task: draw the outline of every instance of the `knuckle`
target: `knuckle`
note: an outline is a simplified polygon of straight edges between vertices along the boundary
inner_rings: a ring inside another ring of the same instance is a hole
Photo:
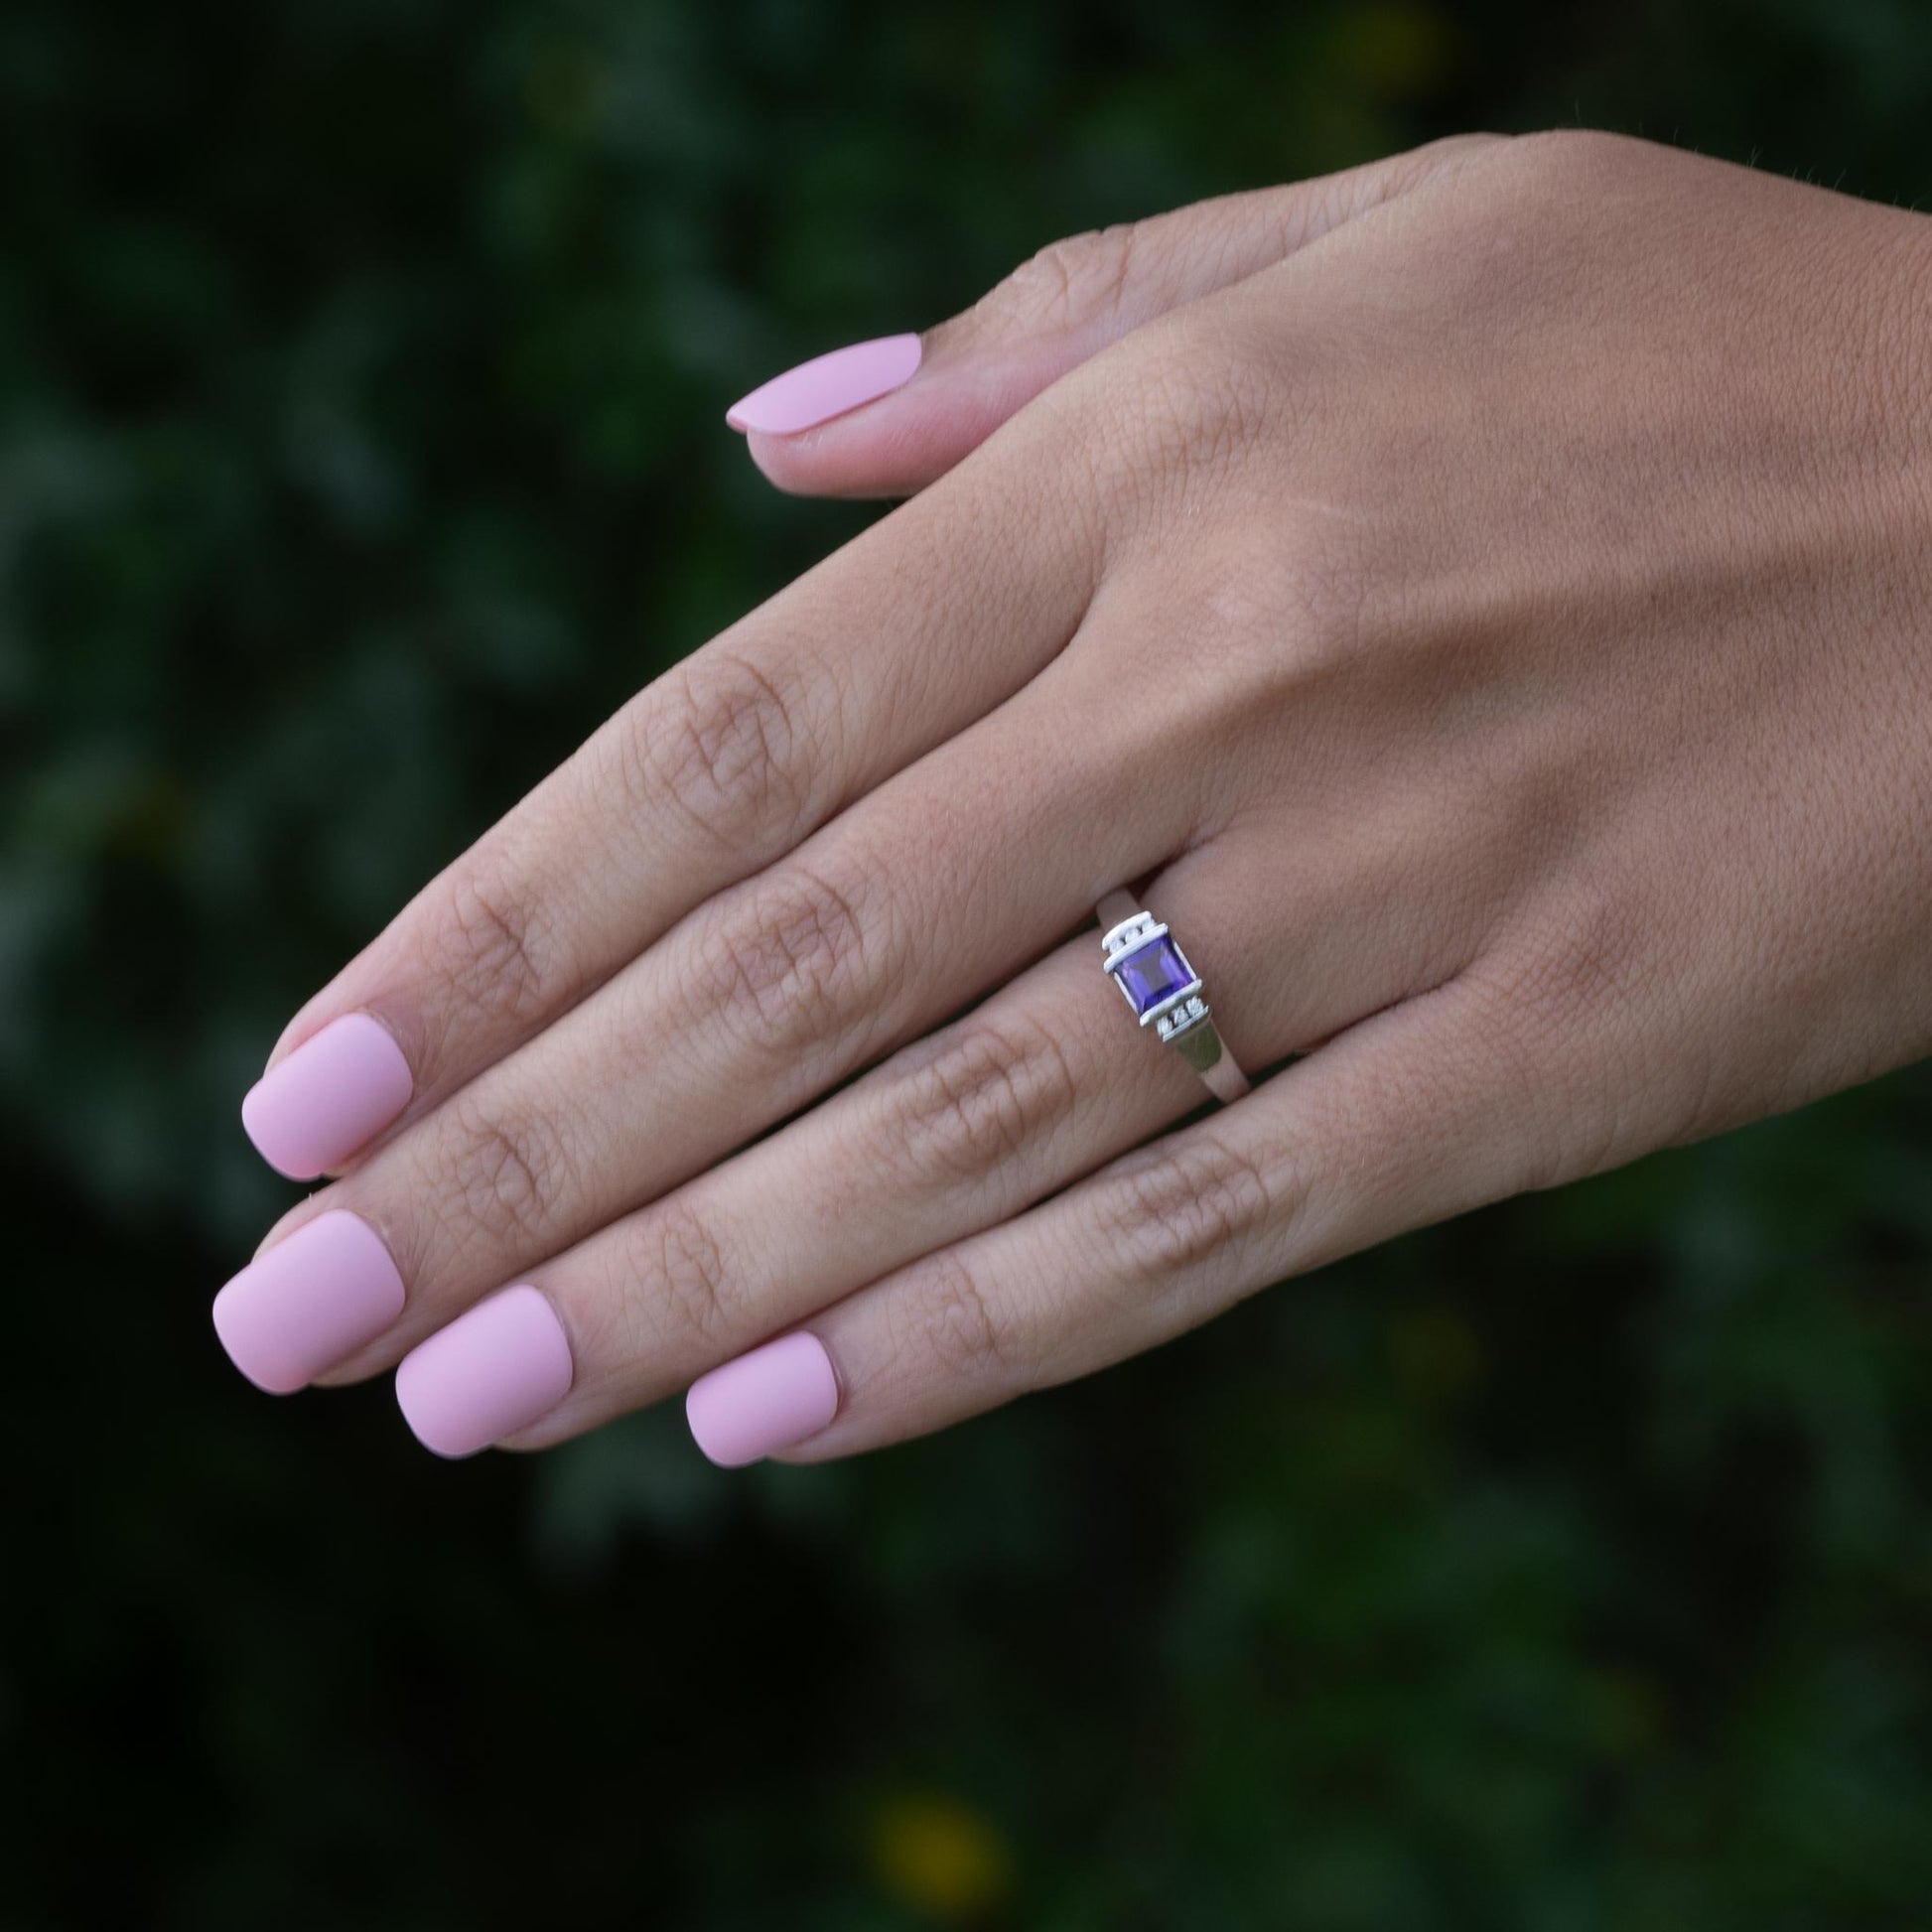
[[[707,925],[697,944],[696,995],[747,1045],[784,1057],[842,1035],[872,1017],[888,979],[890,957],[896,942],[888,902],[875,885],[850,890],[806,866],[794,864],[751,884]]]
[[[1126,222],[1057,239],[1045,245],[992,290],[979,305],[980,318],[1003,330],[1016,323],[1071,330],[1111,321],[1122,315],[1133,277],[1139,233],[1136,223]]]
[[[713,650],[687,661],[674,675],[670,692],[646,694],[618,743],[624,792],[638,810],[657,808],[667,801],[707,837],[736,848],[770,850],[788,841],[811,814],[812,795],[801,698],[746,654]]]
[[[487,1243],[525,1253],[549,1238],[570,1183],[571,1164],[561,1130],[553,1119],[534,1113],[510,1121],[478,1117],[467,1109],[458,1115],[457,1155],[450,1177],[449,1199],[471,1229]]]
[[[1360,658],[1371,639],[1387,635],[1396,621],[1377,585],[1381,581],[1363,544],[1344,529],[1319,542],[1304,530],[1284,529],[1268,555],[1245,560],[1235,551],[1207,546],[1188,568],[1171,573],[1172,594],[1183,633],[1195,639],[1203,660],[1216,665],[1216,678],[1189,699],[1216,734],[1238,731],[1258,716],[1273,716],[1287,689],[1303,690],[1325,674]]]
[[[1123,1259],[1131,1276],[1146,1280],[1186,1275],[1209,1261],[1234,1260],[1292,1211],[1279,1180],[1272,1178],[1257,1159],[1217,1136],[1198,1134],[1158,1152],[1158,1157],[1132,1165],[1102,1189],[1096,1209],[1103,1238]]]
[[[1510,1110],[1527,1131],[1498,1138],[1495,1192],[1510,1194],[1536,1192],[1560,1185],[1605,1167],[1618,1135],[1615,1102],[1594,1064],[1595,1046],[1576,1035],[1565,1037],[1535,1012],[1518,1004],[1518,987],[1530,988],[1542,974],[1511,972],[1488,975],[1464,1020],[1463,1055],[1482,1066],[1484,1082],[1509,1097]],[[1567,1077],[1554,1078],[1560,1054]],[[1469,976],[1480,982],[1485,977],[1478,969]]]
[[[439,931],[445,936],[432,968],[436,981],[448,990],[456,1019],[521,1026],[546,1013],[561,990],[565,973],[536,897],[503,882],[491,868],[466,863],[449,878]]]
[[[1541,185],[1563,189],[1620,178],[1647,164],[1657,151],[1652,144],[1620,134],[1586,128],[1556,128],[1515,137],[1508,144],[1507,162]]]
[[[929,1359],[944,1373],[966,1379],[991,1376],[1008,1381],[1020,1372],[1019,1352],[990,1298],[966,1262],[954,1252],[940,1252],[919,1263],[912,1292],[898,1300],[909,1332],[898,1338],[897,1355],[904,1360]]]
[[[681,1348],[710,1342],[724,1333],[729,1271],[724,1249],[707,1219],[690,1204],[673,1198],[657,1204],[644,1218],[635,1233],[628,1274],[641,1317],[660,1339],[671,1336]]]
[[[1519,138],[1509,133],[1489,130],[1469,130],[1439,137],[1412,150],[1392,171],[1393,178],[1405,187],[1419,185],[1444,171],[1475,159],[1494,156],[1513,147]]]
[[[1695,1049],[1679,1050],[1668,1070],[1647,1062],[1652,1027],[1622,1024],[1632,1012],[1669,998],[1654,981],[1651,916],[1636,890],[1600,881],[1468,971],[1472,996],[1466,1028],[1492,1078],[1511,1094],[1519,1117],[1535,1123],[1535,1133],[1520,1138],[1520,1172],[1513,1176],[1513,1191],[1541,1190],[1605,1169],[1689,1125],[1674,1114],[1679,1105],[1699,1106]]]
[[[1500,968],[1500,994],[1525,1030],[1540,1035],[1557,1033],[1575,1036],[1579,1027],[1635,991],[1652,916],[1640,891],[1595,867],[1587,886],[1563,896],[1563,903],[1518,940]]]
[[[1044,1138],[1073,1112],[1078,1098],[1072,1068],[1051,1029],[1032,1019],[969,1020],[943,1037],[910,1068],[892,1094],[888,1140],[897,1164],[915,1177],[981,1180]]]
[[[1268,370],[1231,324],[1184,311],[1135,338],[1135,348],[1106,373],[1100,399],[1106,432],[1096,468],[1104,498],[1114,508],[1171,511],[1176,498],[1214,479],[1225,478],[1262,437],[1279,411],[1279,398]]]

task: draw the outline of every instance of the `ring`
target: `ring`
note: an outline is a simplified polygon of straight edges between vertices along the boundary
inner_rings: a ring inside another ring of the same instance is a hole
[[[1144,1028],[1153,1025],[1160,1039],[1175,1047],[1218,1099],[1229,1103],[1250,1091],[1249,1081],[1224,1048],[1202,991],[1202,983],[1167,927],[1120,890],[1101,899],[1098,915],[1103,931],[1104,966]]]

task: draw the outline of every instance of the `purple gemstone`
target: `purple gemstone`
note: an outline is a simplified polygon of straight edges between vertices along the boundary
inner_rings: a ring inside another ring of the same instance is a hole
[[[1111,968],[1139,1014],[1144,1015],[1193,981],[1194,975],[1183,954],[1169,936],[1162,936],[1130,953]]]

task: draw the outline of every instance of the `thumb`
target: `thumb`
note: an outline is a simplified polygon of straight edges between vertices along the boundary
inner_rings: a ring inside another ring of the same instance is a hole
[[[1380,162],[1311,181],[1224,197],[1153,217],[1063,239],[1046,246],[967,311],[927,331],[860,343],[799,364],[752,391],[727,412],[728,424],[746,434],[754,461],[777,487],[798,494],[863,497],[907,495],[945,472],[1057,377],[1151,319],[1257,273],[1380,205],[1452,171],[1503,138],[1481,134],[1455,137]]]

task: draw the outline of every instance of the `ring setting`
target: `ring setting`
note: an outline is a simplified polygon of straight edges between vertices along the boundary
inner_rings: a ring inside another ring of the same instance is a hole
[[[1125,999],[1136,1012],[1143,1027],[1155,1023],[1163,1040],[1191,1021],[1205,1017],[1206,1007],[1200,996],[1201,983],[1167,926],[1143,909],[1112,927],[1103,937],[1105,965]]]
[[[1248,1090],[1248,1083],[1225,1050],[1212,1021],[1201,980],[1168,926],[1120,893],[1102,903],[1104,966],[1144,1029],[1151,1026],[1162,1042],[1174,1046],[1218,1096],[1229,1101]]]

